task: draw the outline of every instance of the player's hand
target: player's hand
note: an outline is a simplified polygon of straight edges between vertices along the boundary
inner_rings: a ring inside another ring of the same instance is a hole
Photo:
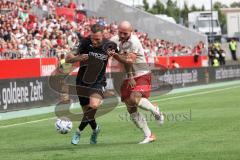
[[[130,78],[128,85],[132,88],[134,88],[136,86],[136,82],[134,78]]]
[[[84,61],[88,60],[89,57],[88,54],[83,54],[78,57],[80,57],[80,61]]]
[[[75,55],[71,53],[68,53],[66,56],[65,61],[66,59],[66,63],[69,63],[71,60],[72,59],[76,56]]]
[[[115,50],[108,50],[107,53],[109,57],[113,57],[112,56],[116,55],[116,54]]]

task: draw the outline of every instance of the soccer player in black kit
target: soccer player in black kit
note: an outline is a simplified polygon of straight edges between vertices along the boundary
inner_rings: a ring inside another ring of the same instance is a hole
[[[82,107],[84,115],[80,124],[77,130],[74,134],[71,141],[72,145],[76,145],[79,143],[81,135],[85,127],[89,124],[93,131],[90,138],[90,144],[97,144],[97,137],[100,131],[100,128],[95,119],[95,115],[98,107],[100,106],[103,99],[103,90],[106,84],[105,72],[109,56],[106,50],[106,45],[110,41],[103,39],[103,27],[97,24],[96,24],[91,27],[91,34],[88,38],[84,38],[81,43],[78,49],[77,55],[70,54],[66,59],[66,62],[71,63],[80,62],[80,69],[79,69],[76,81],[76,88],[80,103]]]

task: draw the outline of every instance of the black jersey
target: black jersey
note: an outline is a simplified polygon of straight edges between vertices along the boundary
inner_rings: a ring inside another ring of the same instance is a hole
[[[78,55],[83,54],[88,54],[89,57],[88,60],[81,62],[80,61],[80,66],[77,77],[76,82],[77,80],[77,85],[90,86],[97,84],[106,85],[106,79],[105,74],[108,61],[108,56],[106,52],[103,48],[104,44],[108,43],[110,41],[106,40],[103,40],[102,44],[98,47],[93,47],[92,43],[90,39],[91,38],[84,38],[81,42],[80,46],[78,47],[78,51],[77,53]]]

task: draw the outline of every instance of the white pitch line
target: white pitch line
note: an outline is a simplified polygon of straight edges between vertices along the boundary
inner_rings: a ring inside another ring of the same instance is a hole
[[[223,91],[232,89],[236,88],[240,88],[240,86],[232,86],[234,87],[230,87],[222,89],[218,89],[209,91],[199,92],[200,93],[187,94],[182,96],[178,96],[174,97],[166,98],[158,100],[152,100],[152,102],[156,102],[165,101],[173,99],[183,98],[188,97],[199,95],[207,94],[212,93]]]
[[[53,118],[48,118],[37,120],[27,122],[12,124],[10,125],[0,126],[0,129],[5,128],[7,128],[21,125],[29,124],[36,123],[48,120],[54,119],[57,117],[51,117]]]
[[[152,102],[158,102],[165,101],[173,99],[176,99],[188,97],[199,95],[207,94],[212,93],[219,92],[232,89],[236,88],[240,88],[240,86],[232,86],[234,87],[230,87],[222,89],[218,89],[209,91],[199,92],[200,93],[187,94],[182,96],[178,96],[167,98],[160,99],[156,100],[152,100]],[[36,123],[48,120],[54,119],[57,117],[51,117],[53,118],[48,118],[37,120],[27,122],[12,124],[10,125],[0,126],[0,129],[5,128],[6,128],[22,125]],[[126,105],[121,105],[117,107],[115,108],[124,108],[125,106]]]

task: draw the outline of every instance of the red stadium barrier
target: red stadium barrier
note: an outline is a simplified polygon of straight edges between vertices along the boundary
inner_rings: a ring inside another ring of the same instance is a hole
[[[56,58],[34,58],[36,59],[32,59],[10,60],[1,60],[0,63],[0,79],[25,78],[34,78],[44,76],[49,76],[55,70],[58,63],[58,59]],[[161,65],[167,68],[168,64],[170,64],[169,68],[173,68],[172,63],[171,63],[174,59],[180,66],[180,68],[197,68],[205,66],[207,66],[208,62],[208,60],[207,56],[199,56],[198,61],[196,62],[194,61],[194,57],[192,56],[183,56],[179,57],[169,57],[169,61],[167,57],[159,57],[155,58],[155,66],[157,67]],[[115,60],[110,59],[107,68],[107,72],[121,72],[123,69],[121,64]],[[76,65],[77,68],[73,71],[72,75],[76,75],[78,68],[79,65]]]
[[[22,60],[0,60],[0,79],[4,79],[19,78],[28,78],[39,77],[40,75],[40,60],[38,59],[26,59]]]
[[[173,66],[172,62],[174,61],[178,63],[181,69],[182,68],[195,68],[204,67],[208,66],[208,56],[200,56],[195,60],[194,61],[194,56],[181,56],[177,57],[168,57],[170,58],[164,57],[159,57],[155,58],[155,65],[156,67],[161,66],[168,67],[169,64],[169,68],[172,69],[173,67]]]
[[[10,60],[0,60],[0,79],[4,79],[23,78],[34,78],[44,76],[49,76],[56,67],[56,66],[58,62],[56,58],[46,58],[38,59],[40,58],[36,58],[34,59],[30,59]]]

